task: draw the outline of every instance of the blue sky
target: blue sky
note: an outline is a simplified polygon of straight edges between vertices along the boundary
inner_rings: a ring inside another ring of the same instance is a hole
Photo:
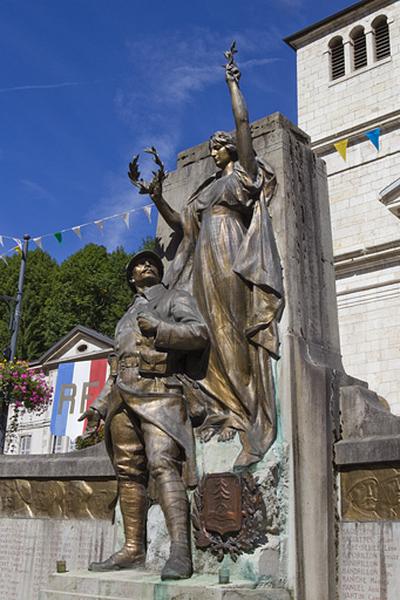
[[[224,51],[235,38],[239,49],[238,62],[242,69],[242,88],[248,101],[251,120],[255,120],[278,110],[296,122],[295,53],[283,43],[282,38],[350,5],[347,0],[178,0],[154,0],[150,2],[130,0],[0,0],[0,184],[1,206],[0,234],[19,238],[28,233],[35,237],[65,229],[149,204],[149,199],[137,194],[126,176],[128,160],[149,145],[156,145],[170,170],[174,170],[176,153],[205,140],[217,129],[232,129],[233,123],[222,67]],[[154,208],[150,225],[143,209],[131,214],[129,231],[121,218],[105,222],[103,232],[93,225],[82,229],[82,241],[71,232],[64,234],[62,245],[53,237],[43,239],[43,247],[59,261],[89,242],[104,243],[110,251],[119,244],[133,252],[144,237],[155,232],[156,213]],[[15,244],[5,238],[3,252]]]

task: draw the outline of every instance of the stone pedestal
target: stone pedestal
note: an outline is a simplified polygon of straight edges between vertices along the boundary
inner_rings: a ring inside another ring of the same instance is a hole
[[[146,571],[132,570],[106,574],[96,574],[83,571],[78,571],[65,574],[56,574],[51,577],[47,588],[42,590],[38,600],[167,600],[243,600],[247,599],[256,600],[290,600],[290,595],[286,591],[263,587],[256,588],[247,581],[239,581],[226,585],[219,585],[216,576],[195,575],[189,580],[178,582],[161,582],[159,575]]]
[[[270,213],[280,256],[284,279],[285,307],[279,329],[281,344],[281,358],[276,366],[275,377],[278,412],[278,438],[264,459],[251,471],[262,479],[270,456],[278,457],[277,472],[281,474],[284,457],[287,474],[285,487],[274,484],[279,498],[285,497],[285,514],[278,526],[275,545],[264,549],[273,555],[280,586],[290,590],[296,600],[333,600],[336,596],[335,490],[333,464],[333,446],[336,423],[335,408],[338,404],[340,378],[343,371],[340,354],[329,206],[325,166],[312,152],[308,136],[277,113],[252,124],[254,146],[258,156],[274,168],[278,184],[276,192],[270,204]],[[180,154],[176,171],[169,176],[165,188],[165,195],[174,208],[181,210],[191,193],[216,170],[205,142]],[[161,218],[158,231],[160,245],[167,260],[173,257],[177,241]],[[262,582],[262,561],[258,561],[253,575]],[[254,560],[247,554],[244,558],[254,568]],[[231,469],[235,460],[232,453]],[[278,445],[284,452],[276,451]]]

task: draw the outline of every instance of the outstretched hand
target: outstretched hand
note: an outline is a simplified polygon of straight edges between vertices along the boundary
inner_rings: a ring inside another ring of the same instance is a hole
[[[84,438],[89,437],[95,433],[96,433],[100,426],[101,416],[99,412],[93,408],[89,408],[78,418],[78,422],[87,419],[87,426],[85,431],[82,436]]]
[[[134,156],[132,160],[129,164],[128,176],[134,186],[138,188],[140,194],[146,194],[153,198],[159,198],[162,194],[162,184],[167,176],[163,162],[161,160],[155,147],[145,148],[145,152],[152,155],[154,161],[158,168],[156,171],[152,171],[153,177],[151,181],[149,182],[141,178],[138,161],[139,161],[139,155]]]
[[[224,67],[225,69],[225,75],[227,83],[234,82],[238,84],[240,79],[241,75],[240,71],[234,59],[234,55],[238,52],[236,46],[236,41],[233,41],[229,50],[224,52],[224,55],[227,60],[228,61]]]

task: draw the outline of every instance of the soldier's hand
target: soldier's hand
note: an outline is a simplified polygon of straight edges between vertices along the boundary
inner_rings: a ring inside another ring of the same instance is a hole
[[[78,418],[78,422],[87,419],[87,426],[85,431],[82,437],[87,437],[91,435],[97,431],[100,425],[101,420],[101,416],[99,412],[93,408],[89,408]]]
[[[156,335],[159,323],[159,320],[150,314],[141,313],[137,318],[137,321],[140,329],[143,334],[147,336]]]

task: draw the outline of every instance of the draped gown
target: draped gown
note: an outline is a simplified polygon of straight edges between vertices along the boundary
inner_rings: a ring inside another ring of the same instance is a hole
[[[182,213],[183,237],[176,255],[167,272],[166,280],[169,285],[190,289],[209,328],[210,350],[206,375],[190,389],[189,396],[205,408],[206,417],[202,427],[231,428],[238,430],[243,449],[234,466],[246,466],[260,460],[275,438],[275,405],[270,356],[278,357],[278,342],[276,322],[282,307],[282,279],[280,263],[267,206],[274,189],[274,176],[271,168],[258,161],[258,173],[254,182],[239,163],[235,163],[233,171],[226,175],[218,174],[204,182],[191,197]]]

